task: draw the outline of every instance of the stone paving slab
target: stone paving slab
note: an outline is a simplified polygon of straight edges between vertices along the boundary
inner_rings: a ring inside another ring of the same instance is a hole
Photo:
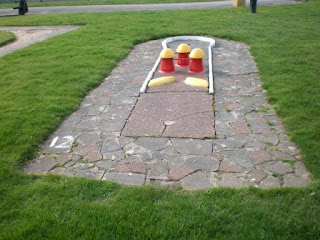
[[[139,90],[144,79],[152,67],[161,49],[161,40],[153,41],[137,45],[127,57],[112,72],[99,87],[94,90],[86,97],[78,110],[65,119],[57,130],[49,138],[40,149],[38,157],[25,166],[26,173],[47,174],[57,174],[113,181],[128,185],[139,185],[150,184],[169,187],[182,186],[187,189],[204,189],[214,187],[241,187],[252,186],[262,188],[268,188],[292,186],[304,186],[310,183],[310,175],[300,159],[299,150],[289,139],[273,108],[267,102],[255,64],[245,44],[215,38],[216,44],[214,50],[214,80],[215,88],[214,103],[215,117],[213,125],[216,131],[214,138],[202,139],[167,137],[123,137],[123,129],[132,111],[140,107],[136,104],[145,97],[161,93],[149,93],[139,96]],[[152,124],[160,123],[164,126],[160,121],[151,121],[154,113],[151,107],[149,114],[142,118],[147,129]],[[191,103],[186,110],[192,113],[194,109]],[[212,97],[202,92],[192,92],[205,95],[212,101]],[[179,112],[181,119],[185,118],[184,112]],[[210,107],[201,105],[203,111]],[[178,92],[175,94],[190,94],[185,92]],[[199,120],[200,126],[205,124]],[[59,147],[66,146],[62,151]],[[178,115],[169,113],[174,117]]]
[[[199,138],[209,138],[214,136],[214,124],[212,108],[212,103],[213,97],[205,93],[187,92],[180,93],[172,92],[162,92],[164,93],[144,94],[140,97],[125,126],[122,132],[122,136],[137,137],[142,137],[146,136],[159,137],[163,136],[170,137]]]

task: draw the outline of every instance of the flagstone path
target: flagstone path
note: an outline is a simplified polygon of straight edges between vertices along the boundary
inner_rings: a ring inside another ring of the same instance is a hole
[[[139,96],[139,89],[161,50],[161,40],[153,41],[137,45],[127,57],[112,72],[99,87],[92,91],[84,100],[78,110],[68,117],[39,150],[39,156],[24,167],[27,173],[47,174],[51,173],[113,181],[127,185],[135,185],[154,184],[162,186],[182,186],[187,189],[202,189],[220,186],[236,187],[253,186],[264,188],[287,186],[302,186],[310,183],[310,177],[299,157],[299,150],[289,139],[275,112],[267,102],[261,86],[257,68],[245,44],[216,38],[216,46],[213,50],[214,54],[214,82],[215,86],[214,105],[214,120],[215,136],[201,139],[177,137],[124,137],[122,131],[137,101],[156,93],[146,93]],[[145,121],[146,126],[151,121]],[[199,120],[199,126],[204,124]]]

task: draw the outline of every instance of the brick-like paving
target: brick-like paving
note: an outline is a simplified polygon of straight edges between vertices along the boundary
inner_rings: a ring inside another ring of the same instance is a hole
[[[142,185],[150,183],[163,186],[182,186],[187,189],[201,189],[220,186],[241,187],[250,185],[262,188],[286,186],[302,186],[310,183],[310,177],[299,157],[299,150],[289,139],[280,121],[272,108],[266,101],[256,67],[246,45],[226,40],[216,39],[216,46],[213,50],[214,54],[214,71],[215,93],[214,97],[215,121],[215,138],[201,139],[166,137],[124,137],[122,131],[139,97],[139,89],[162,48],[160,40],[137,45],[125,60],[120,62],[109,77],[86,97],[78,110],[68,117],[44,144],[40,149],[38,158],[31,161],[25,168],[25,172],[43,174],[51,173],[114,181],[127,185]],[[142,123],[148,126],[148,119],[141,118]]]

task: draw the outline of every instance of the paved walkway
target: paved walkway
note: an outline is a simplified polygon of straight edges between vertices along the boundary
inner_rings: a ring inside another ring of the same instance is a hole
[[[125,11],[134,11],[157,10],[176,10],[199,9],[222,8],[228,8],[232,7],[232,0],[225,0],[227,1],[207,2],[181,3],[157,4],[147,4],[113,5],[97,5],[75,6],[69,6],[47,7],[29,7],[29,11],[26,15],[33,14],[45,14],[68,13],[96,12],[102,12]],[[282,4],[291,4],[296,2],[292,0],[258,0],[258,6],[264,6]],[[11,15],[16,15],[18,14],[17,10],[9,9],[0,9],[0,16]],[[247,0],[247,6],[250,2]]]
[[[9,31],[16,35],[16,40],[13,42],[0,47],[0,57],[1,57],[7,54],[26,47],[33,44],[55,36],[66,33],[73,30],[80,28],[79,26],[29,26],[25,27],[0,27],[0,31]]]
[[[124,137],[122,131],[137,101],[149,93],[138,95],[143,81],[152,67],[161,49],[160,40],[137,45],[133,50],[112,72],[99,87],[92,91],[83,101],[79,109],[66,119],[57,130],[42,146],[38,158],[31,161],[25,168],[25,172],[44,174],[51,173],[114,181],[126,185],[135,185],[154,184],[164,186],[182,186],[187,189],[202,189],[220,186],[240,187],[249,185],[264,188],[287,186],[303,186],[310,182],[309,174],[299,159],[299,150],[289,139],[275,112],[267,102],[259,78],[256,66],[246,45],[231,41],[216,39],[216,45],[214,49],[215,119],[215,138],[195,139],[167,137]]]

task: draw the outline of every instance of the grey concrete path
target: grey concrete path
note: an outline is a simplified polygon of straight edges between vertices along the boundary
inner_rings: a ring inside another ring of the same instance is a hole
[[[182,3],[156,4],[143,4],[121,5],[98,5],[76,6],[69,6],[47,7],[29,7],[29,11],[27,14],[45,14],[68,13],[72,13],[95,12],[102,12],[125,11],[135,11],[158,10],[176,10],[199,9],[222,8],[228,8],[232,7],[232,0],[226,0],[228,1],[206,2]],[[281,4],[291,4],[296,2],[292,0],[258,0],[258,6],[265,6]],[[0,16],[11,15],[17,15],[17,10],[9,9],[0,9]],[[250,2],[247,0],[247,6]]]
[[[290,186],[304,186],[310,182],[309,174],[300,160],[299,151],[289,139],[272,106],[267,103],[264,91],[262,90],[256,65],[253,60],[246,45],[231,41],[216,39],[216,46],[213,50],[214,76],[215,93],[214,98],[215,122],[214,120],[215,134],[212,138],[198,139],[167,137],[123,137],[123,129],[139,98],[151,93],[139,94],[139,89],[162,49],[160,40],[139,44],[133,50],[112,72],[99,87],[94,90],[84,99],[79,109],[67,118],[39,150],[39,156],[25,167],[26,173],[46,174],[50,173],[113,181],[127,185],[135,185],[154,184],[164,186],[182,186],[187,189],[203,189],[221,186],[235,187],[252,186],[263,188]],[[198,125],[204,124],[200,120]],[[151,123],[145,120],[146,125]]]
[[[27,27],[0,27],[0,31],[8,31],[14,33],[16,37],[15,41],[4,46],[0,47],[0,57],[5,56],[5,55],[15,51],[26,47],[30,45],[58,35],[66,33],[70,31],[75,30],[79,28],[79,26],[29,26]]]

